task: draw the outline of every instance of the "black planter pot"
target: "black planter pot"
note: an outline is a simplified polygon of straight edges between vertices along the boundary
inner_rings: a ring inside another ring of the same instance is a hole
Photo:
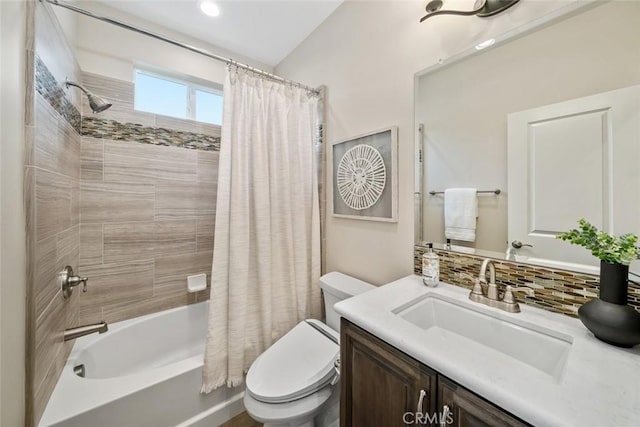
[[[628,266],[620,264],[601,261],[600,274],[600,284],[599,299],[595,299],[579,307],[578,314],[583,324],[599,339],[611,345],[628,348],[640,344],[640,314],[633,308],[627,305],[628,281]]]

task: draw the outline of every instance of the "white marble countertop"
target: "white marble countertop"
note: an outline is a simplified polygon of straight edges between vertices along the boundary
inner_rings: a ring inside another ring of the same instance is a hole
[[[411,275],[336,304],[335,309],[343,317],[435,370],[531,424],[537,426],[585,427],[590,426],[640,426],[640,346],[633,349],[621,349],[599,341],[576,319],[521,304],[522,313],[512,314],[469,301],[467,289],[442,283],[436,289],[423,286],[420,276]],[[529,323],[571,337],[573,341],[562,374],[554,377],[491,349],[465,339],[446,339],[410,323],[391,311],[430,293],[435,294],[496,317]]]

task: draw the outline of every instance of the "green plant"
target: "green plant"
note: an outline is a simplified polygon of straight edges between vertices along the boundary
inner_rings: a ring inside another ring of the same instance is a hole
[[[638,236],[629,233],[619,236],[613,236],[602,231],[597,228],[584,219],[578,220],[579,228],[570,230],[557,236],[558,239],[568,241],[572,244],[580,245],[590,250],[594,256],[603,261],[625,265],[629,265],[632,260],[637,259],[640,253],[640,249],[636,245],[638,241]]]

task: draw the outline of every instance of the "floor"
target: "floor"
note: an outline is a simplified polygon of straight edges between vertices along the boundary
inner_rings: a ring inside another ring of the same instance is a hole
[[[247,413],[248,412],[243,412],[222,425],[221,427],[261,427],[262,425],[251,418]]]

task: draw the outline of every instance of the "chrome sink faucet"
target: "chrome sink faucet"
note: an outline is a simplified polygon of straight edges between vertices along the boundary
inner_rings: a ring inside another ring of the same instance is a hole
[[[493,261],[489,259],[485,259],[482,264],[480,270],[479,276],[476,280],[473,288],[469,295],[469,299],[474,301],[512,313],[516,313],[520,312],[520,307],[512,292],[522,291],[531,296],[535,295],[534,290],[527,287],[514,287],[507,285],[504,294],[501,296],[498,290],[498,286],[495,282],[496,276],[495,265]],[[487,267],[489,270],[489,280],[487,283],[486,273]]]

